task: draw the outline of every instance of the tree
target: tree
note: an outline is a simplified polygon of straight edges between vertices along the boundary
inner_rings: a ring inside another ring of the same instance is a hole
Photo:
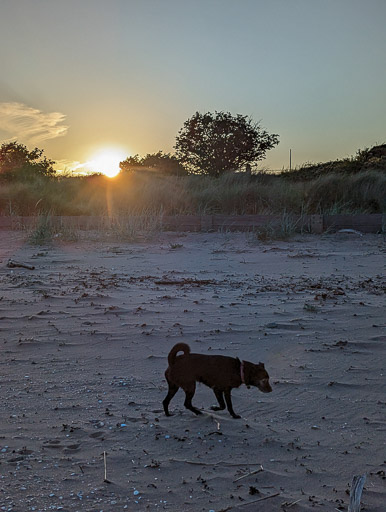
[[[5,181],[30,181],[38,177],[54,177],[56,173],[53,167],[54,162],[43,155],[44,151],[36,147],[30,152],[25,145],[15,142],[3,143],[0,149],[0,178]]]
[[[238,171],[242,169],[248,164],[255,164],[264,158],[266,151],[278,144],[280,138],[275,134],[270,134],[261,128],[260,124],[253,122],[251,118],[238,114],[234,116],[228,112],[202,113],[196,112],[193,117],[187,120],[177,136],[175,146],[177,159],[188,168],[188,172],[218,176],[227,171]]]
[[[139,156],[138,154],[133,156],[128,157],[123,161],[119,162],[119,166],[122,172],[130,172],[143,169],[142,160]]]
[[[186,171],[182,165],[175,156],[168,153],[164,154],[161,150],[153,154],[147,154],[145,157],[141,158],[137,155],[128,158],[119,164],[122,171],[149,170],[154,170],[166,175],[185,175]]]

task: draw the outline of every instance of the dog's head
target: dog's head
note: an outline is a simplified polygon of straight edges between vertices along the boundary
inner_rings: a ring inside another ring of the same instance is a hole
[[[245,361],[244,360],[244,365],[245,383],[247,387],[254,386],[258,387],[261,392],[268,393],[273,391],[269,382],[269,375],[265,368],[264,363],[255,364]]]

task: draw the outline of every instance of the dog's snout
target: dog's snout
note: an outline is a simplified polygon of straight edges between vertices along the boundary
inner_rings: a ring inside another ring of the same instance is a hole
[[[262,392],[267,393],[272,392],[272,388],[270,384],[268,379],[264,379],[260,381],[259,382],[258,387]]]

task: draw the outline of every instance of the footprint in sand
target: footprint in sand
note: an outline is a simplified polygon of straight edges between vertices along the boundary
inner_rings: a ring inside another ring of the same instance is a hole
[[[44,441],[43,446],[41,447],[45,448],[58,449],[62,449],[63,447],[60,440],[55,439],[53,440]]]
[[[31,455],[33,452],[33,450],[28,449],[25,447],[22,448],[18,450],[17,451],[18,454],[23,455]]]
[[[76,452],[80,450],[80,443],[76,443],[78,444],[74,444],[68,445],[66,446],[63,451],[68,454],[68,453],[72,453]]]
[[[90,434],[89,433],[89,437],[94,438],[104,438],[104,437],[106,433],[103,431],[97,431],[99,432],[94,432]]]
[[[58,450],[63,450],[65,454],[66,453],[72,453],[79,450],[80,444],[81,443],[76,443],[65,445],[62,444],[60,440],[56,439],[52,440],[49,440],[44,442],[42,447],[45,448],[55,449]]]
[[[17,464],[17,463],[22,461],[26,458],[22,456],[15,456],[17,457],[13,457],[7,460],[8,463],[13,464]]]

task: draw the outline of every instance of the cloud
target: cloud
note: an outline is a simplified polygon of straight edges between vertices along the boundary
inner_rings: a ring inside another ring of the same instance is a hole
[[[22,103],[12,102],[4,102],[0,104],[0,130],[5,132],[8,140],[17,140],[26,143],[37,144],[47,140],[66,135],[69,126],[62,124],[65,120],[66,116],[58,112],[45,113],[40,110],[30,107]]]
[[[55,161],[54,169],[60,173],[68,173],[76,175],[85,175],[93,173],[90,166],[92,162],[86,161],[87,162],[82,162],[64,159]]]

